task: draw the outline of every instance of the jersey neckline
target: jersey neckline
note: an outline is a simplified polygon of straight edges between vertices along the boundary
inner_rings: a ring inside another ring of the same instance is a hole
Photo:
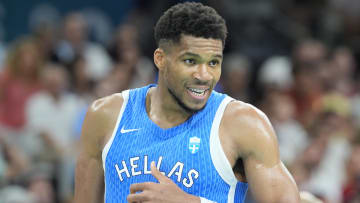
[[[151,84],[145,87],[145,91],[143,91],[141,96],[142,98],[141,110],[144,115],[145,113],[145,123],[152,127],[151,128],[155,130],[156,134],[161,136],[162,138],[166,138],[174,136],[177,134],[183,133],[190,129],[189,127],[183,127],[187,125],[191,126],[193,122],[195,117],[201,113],[202,113],[207,110],[206,105],[207,107],[209,103],[211,98],[212,98],[213,94],[211,94],[208,100],[204,109],[197,112],[190,116],[187,120],[182,123],[172,127],[164,129],[157,125],[149,116],[146,110],[146,98],[151,87],[157,87],[157,84]]]

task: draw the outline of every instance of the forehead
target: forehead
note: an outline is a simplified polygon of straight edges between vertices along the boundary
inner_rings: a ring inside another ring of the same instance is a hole
[[[201,55],[222,55],[223,49],[222,41],[220,40],[209,38],[196,37],[187,35],[182,35],[178,44],[174,45],[175,53],[181,55],[185,53],[195,53]]]

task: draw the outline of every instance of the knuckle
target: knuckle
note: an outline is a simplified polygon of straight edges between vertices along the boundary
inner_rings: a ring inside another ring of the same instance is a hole
[[[136,192],[138,189],[138,185],[137,184],[134,184],[130,185],[130,191],[132,192]]]
[[[144,183],[146,188],[150,189],[154,187],[154,183],[152,182],[147,182],[145,183]]]

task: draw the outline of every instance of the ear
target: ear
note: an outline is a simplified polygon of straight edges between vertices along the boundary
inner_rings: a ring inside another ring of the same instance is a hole
[[[164,50],[160,48],[157,48],[154,52],[154,62],[159,71],[163,69],[165,65],[166,59]]]

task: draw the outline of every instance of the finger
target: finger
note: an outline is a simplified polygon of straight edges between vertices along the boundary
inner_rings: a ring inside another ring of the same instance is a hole
[[[150,200],[148,196],[143,192],[142,193],[130,194],[127,196],[127,201],[130,203],[138,203]]]
[[[149,190],[153,187],[154,187],[153,185],[157,183],[149,182],[145,182],[143,183],[135,183],[130,186],[130,194],[134,194],[138,192],[141,192],[145,190]]]
[[[167,182],[169,181],[169,178],[161,173],[156,167],[155,164],[154,160],[152,163],[151,161],[151,172],[154,177],[160,182],[158,183]]]

